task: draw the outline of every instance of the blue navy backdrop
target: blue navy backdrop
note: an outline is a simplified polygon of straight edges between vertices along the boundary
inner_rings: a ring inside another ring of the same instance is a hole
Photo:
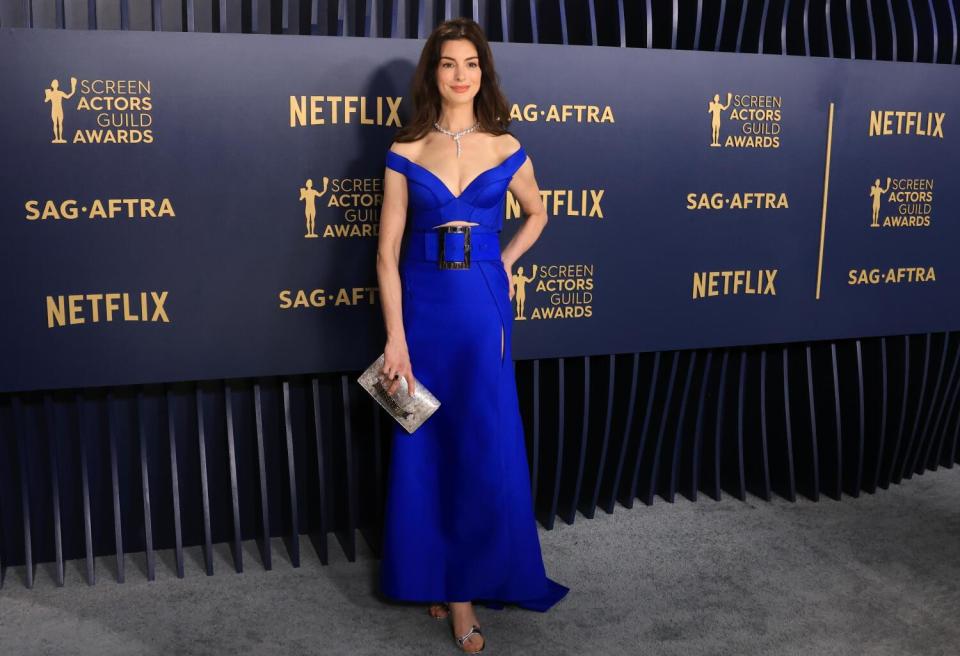
[[[173,548],[182,575],[184,545],[203,544],[210,573],[212,543],[231,542],[236,569],[244,568],[240,540],[258,538],[262,567],[271,567],[270,536],[284,535],[290,559],[299,564],[301,534],[325,563],[331,535],[352,560],[359,535],[377,552],[388,419],[358,390],[354,376],[382,347],[373,262],[376,195],[385,151],[421,41],[369,40],[376,36],[423,38],[444,16],[473,15],[486,28],[518,119],[513,128],[533,157],[552,223],[524,260],[528,304],[518,310],[515,348],[538,518],[546,527],[621,505],[685,496],[856,495],[956,460],[960,381],[949,253],[955,241],[952,131],[957,33],[954,3],[837,3],[405,2],[291,2],[89,4],[0,2],[0,26],[0,43],[0,72],[11,99],[5,104],[2,257],[4,308],[0,416],[0,566],[26,563],[25,584],[32,585],[35,562],[53,561],[61,583],[67,558],[85,558],[87,579],[94,582],[93,555],[115,553],[121,581],[125,552],[141,552],[152,578],[155,548]],[[290,33],[331,38],[136,33],[132,30]],[[304,236],[310,196],[316,197],[316,238]],[[311,109],[350,120],[308,124]],[[57,104],[63,109],[63,143],[53,143]],[[140,140],[147,143],[76,143],[81,138]],[[50,28],[123,30],[101,34]],[[517,227],[506,199],[508,233]]]
[[[391,136],[410,114],[403,97],[423,41],[48,30],[7,30],[0,34],[0,81],[11,99],[0,108],[7,157],[0,202],[7,212],[0,239],[11,251],[0,266],[7,321],[0,327],[1,390],[11,391],[357,370],[376,357],[384,339],[374,266],[384,158]],[[957,70],[936,65],[569,46],[496,44],[495,57],[510,98],[513,130],[533,159],[551,224],[515,269],[516,353],[520,360],[950,330],[960,325],[951,260],[960,229],[950,218],[960,206],[950,175],[960,164],[952,123],[958,115]],[[510,236],[522,218],[510,193],[501,207]]]

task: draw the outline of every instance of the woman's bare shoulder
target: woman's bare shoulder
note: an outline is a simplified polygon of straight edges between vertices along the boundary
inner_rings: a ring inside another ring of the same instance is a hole
[[[520,141],[511,133],[504,133],[496,138],[502,156],[508,156],[518,150],[521,145]]]
[[[390,149],[393,152],[409,159],[414,159],[421,152],[423,139],[410,142],[398,142],[396,141],[391,144]]]

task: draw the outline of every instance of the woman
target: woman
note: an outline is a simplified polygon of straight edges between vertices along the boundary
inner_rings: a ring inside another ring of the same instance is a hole
[[[548,221],[531,163],[519,141],[507,131],[509,111],[497,79],[489,46],[477,22],[462,18],[442,23],[427,39],[412,82],[413,119],[398,132],[387,154],[377,264],[387,338],[382,377],[390,381],[388,392],[395,393],[403,378],[412,394],[415,377],[440,400],[440,408],[411,435],[394,424],[380,579],[381,591],[395,599],[436,602],[428,610],[437,620],[450,616],[454,638],[461,649],[474,654],[486,646],[471,601],[499,609],[505,602],[543,612],[562,598],[569,589],[546,577],[532,507],[529,474],[511,353],[512,264],[536,241]],[[508,187],[528,218],[502,252],[499,241]],[[403,260],[398,259],[409,205],[412,225]]]

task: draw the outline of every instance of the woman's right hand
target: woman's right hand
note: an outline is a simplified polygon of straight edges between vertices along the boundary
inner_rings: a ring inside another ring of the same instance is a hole
[[[389,394],[393,395],[400,385],[400,377],[406,378],[409,395],[413,395],[415,391],[414,386],[414,378],[406,341],[398,342],[388,340],[384,349],[384,365],[382,369],[382,374],[385,380],[393,380],[387,390]]]

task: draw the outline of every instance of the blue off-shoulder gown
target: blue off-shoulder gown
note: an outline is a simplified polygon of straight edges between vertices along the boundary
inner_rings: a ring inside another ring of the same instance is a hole
[[[533,510],[528,465],[511,352],[512,314],[507,275],[500,260],[498,240],[488,236],[484,243],[495,250],[492,259],[474,259],[467,269],[440,269],[436,262],[416,257],[425,249],[406,247],[400,261],[403,324],[413,373],[441,402],[439,409],[411,434],[393,423],[380,574],[381,592],[393,599],[426,602],[473,601],[497,610],[510,602],[528,610],[547,611],[570,590],[546,576]],[[522,146],[500,164],[478,175],[457,197],[433,172],[388,149],[386,166],[406,176],[410,214],[410,240],[426,240],[433,227],[455,219],[477,223],[471,230],[475,245],[480,233],[501,233],[508,184],[527,157]],[[446,235],[447,259],[462,260],[462,235]]]

